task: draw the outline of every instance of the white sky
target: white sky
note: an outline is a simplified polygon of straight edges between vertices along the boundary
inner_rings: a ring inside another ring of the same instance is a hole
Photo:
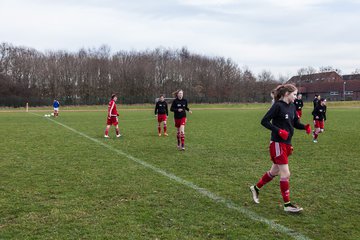
[[[0,0],[0,42],[7,42],[17,46],[31,47],[41,51],[50,50],[59,50],[76,51],[82,48],[97,48],[104,44],[109,46],[113,52],[124,50],[143,50],[161,47],[176,49],[185,46],[192,52],[210,56],[220,56],[231,59],[241,67],[246,66],[256,74],[264,70],[271,71],[275,77],[296,75],[298,68],[311,66],[317,69],[322,66],[330,66],[342,70],[342,74],[349,74],[360,68],[360,1],[354,0],[158,0],[58,0]]]

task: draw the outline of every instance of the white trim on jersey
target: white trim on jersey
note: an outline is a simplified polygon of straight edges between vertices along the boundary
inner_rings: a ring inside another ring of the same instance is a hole
[[[113,101],[113,104],[109,110],[108,115],[108,116],[112,117],[110,116],[116,116],[118,115],[113,115],[111,114],[112,110],[115,105],[115,101]]]
[[[279,143],[277,142],[275,142],[275,147],[276,157],[279,157],[281,154],[281,148]]]

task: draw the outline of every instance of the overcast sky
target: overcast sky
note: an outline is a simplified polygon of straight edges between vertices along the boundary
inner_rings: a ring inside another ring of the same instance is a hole
[[[31,47],[41,51],[50,50],[59,50],[76,51],[82,48],[97,48],[104,44],[108,45],[113,52],[124,50],[143,50],[161,47],[176,49],[185,46],[192,52],[209,56],[220,56],[231,59],[241,67],[246,66],[256,74],[264,70],[271,71],[275,77],[296,75],[298,68],[311,66],[317,69],[322,66],[330,66],[342,70],[342,74],[349,74],[360,68],[360,1],[353,0],[215,0],[59,0],[0,0],[0,42],[7,42],[17,46]]]

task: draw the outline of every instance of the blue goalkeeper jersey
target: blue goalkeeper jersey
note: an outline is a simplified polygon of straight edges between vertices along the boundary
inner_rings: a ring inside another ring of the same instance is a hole
[[[55,108],[59,108],[59,102],[58,101],[54,101],[53,106]]]

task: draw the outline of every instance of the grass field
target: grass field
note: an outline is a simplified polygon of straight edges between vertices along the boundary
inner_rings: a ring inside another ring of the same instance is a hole
[[[60,117],[55,120],[43,117],[44,112],[0,112],[0,132],[1,136],[0,165],[0,239],[355,239],[360,239],[360,146],[360,108],[347,108],[340,105],[328,108],[328,120],[325,126],[325,133],[319,136],[319,143],[314,144],[304,131],[296,131],[293,140],[295,150],[290,159],[291,181],[291,200],[305,208],[301,214],[288,214],[283,211],[278,178],[264,187],[261,192],[259,206],[253,203],[248,189],[271,165],[268,154],[268,147],[270,132],[259,123],[266,110],[264,106],[240,109],[232,106],[228,109],[194,109],[193,114],[189,116],[186,128],[186,152],[176,151],[176,140],[172,117],[169,118],[169,137],[158,137],[152,109],[147,111],[120,110],[120,127],[123,137],[116,139],[113,127],[110,133],[111,139],[102,138],[107,112],[95,111],[78,111],[60,112]],[[311,122],[309,107],[304,112],[303,123]],[[93,110],[89,107],[81,110]]]

